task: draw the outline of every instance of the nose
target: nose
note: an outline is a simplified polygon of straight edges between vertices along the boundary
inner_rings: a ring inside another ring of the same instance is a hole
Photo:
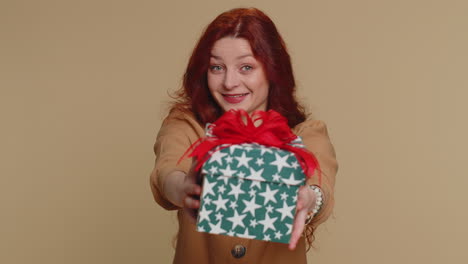
[[[238,86],[240,81],[239,77],[236,71],[232,70],[227,70],[224,77],[224,87],[229,90],[230,90]]]

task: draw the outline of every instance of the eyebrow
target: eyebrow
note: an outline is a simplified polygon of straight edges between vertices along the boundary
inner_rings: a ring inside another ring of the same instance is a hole
[[[246,54],[244,55],[243,55],[236,57],[237,60],[240,59],[247,57],[253,57],[253,55],[251,54]],[[221,59],[221,57],[211,54],[211,58],[212,57],[215,59]]]

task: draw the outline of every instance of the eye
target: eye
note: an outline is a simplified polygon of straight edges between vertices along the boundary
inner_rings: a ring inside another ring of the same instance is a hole
[[[223,68],[221,66],[217,65],[212,65],[209,67],[210,71],[215,72],[223,71],[222,70]]]
[[[241,67],[241,70],[244,71],[249,71],[253,69],[253,67],[249,65],[245,65]]]

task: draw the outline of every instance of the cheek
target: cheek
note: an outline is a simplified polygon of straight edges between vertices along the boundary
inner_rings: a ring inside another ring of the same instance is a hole
[[[254,91],[255,92],[260,96],[266,96],[268,95],[269,85],[268,81],[266,79],[263,74],[260,74],[253,79],[251,83]]]
[[[268,98],[269,92],[269,88],[266,84],[265,86],[262,86],[261,96],[262,100],[267,100]]]
[[[214,81],[212,77],[213,76],[208,75],[207,78],[207,84],[210,92],[212,95],[215,87]]]
[[[219,85],[219,81],[217,77],[213,75],[209,74],[207,76],[207,81],[208,87],[211,93],[212,93],[216,90]]]

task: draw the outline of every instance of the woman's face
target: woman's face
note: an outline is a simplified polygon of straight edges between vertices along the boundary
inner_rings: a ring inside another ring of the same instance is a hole
[[[243,109],[250,114],[256,110],[266,110],[269,87],[262,64],[254,57],[249,43],[246,39],[239,38],[226,37],[216,41],[211,52],[209,69],[207,75],[209,89],[219,106],[225,111],[232,109]]]

